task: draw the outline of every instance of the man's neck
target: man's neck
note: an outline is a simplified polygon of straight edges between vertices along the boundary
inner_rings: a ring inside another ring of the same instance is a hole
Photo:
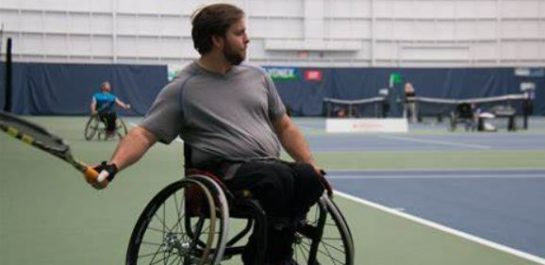
[[[233,65],[226,61],[224,57],[223,56],[219,54],[209,53],[210,54],[203,55],[197,62],[201,67],[211,72],[223,75],[227,73],[232,67],[232,66]]]

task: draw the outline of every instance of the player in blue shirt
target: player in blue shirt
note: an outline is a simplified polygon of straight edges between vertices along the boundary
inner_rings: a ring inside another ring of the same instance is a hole
[[[129,109],[130,105],[125,103],[118,99],[115,95],[111,93],[111,85],[107,80],[101,84],[101,91],[94,94],[92,98],[91,109],[91,113],[94,115],[98,114],[101,121],[105,123],[106,127],[106,132],[107,138],[115,134],[117,114],[115,109],[116,105],[121,107],[124,109]]]

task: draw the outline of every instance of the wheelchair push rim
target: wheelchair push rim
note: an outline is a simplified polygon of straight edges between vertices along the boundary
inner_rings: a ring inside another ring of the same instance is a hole
[[[221,247],[222,234],[225,229],[217,210],[214,195],[205,185],[198,181],[187,178],[169,185],[154,197],[146,207],[140,216],[133,230],[127,251],[126,264],[130,265],[143,264],[196,264],[200,265],[209,264],[216,264],[219,256],[216,250]],[[204,204],[196,212],[190,209],[184,194],[189,188],[196,189],[200,192]]]

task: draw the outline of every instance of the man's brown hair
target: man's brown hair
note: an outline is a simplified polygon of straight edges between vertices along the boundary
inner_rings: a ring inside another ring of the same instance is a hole
[[[192,37],[195,49],[202,55],[208,53],[212,48],[212,36],[217,36],[224,37],[229,27],[244,17],[244,11],[234,5],[226,4],[212,4],[196,11],[193,16],[192,21]]]

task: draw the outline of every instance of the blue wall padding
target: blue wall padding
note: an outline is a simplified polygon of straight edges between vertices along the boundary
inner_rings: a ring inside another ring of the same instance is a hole
[[[323,107],[322,97],[351,100],[375,97],[378,96],[378,89],[389,87],[389,77],[391,73],[400,73],[403,83],[407,81],[413,83],[417,96],[454,99],[462,99],[505,95],[506,94],[520,94],[520,82],[529,81],[536,83],[536,89],[534,105],[534,114],[545,115],[545,77],[525,77],[515,76],[513,68],[405,68],[401,69],[395,68],[296,68],[297,79],[274,81],[285,104],[293,110],[294,115],[311,116],[322,115]],[[321,81],[305,80],[304,72],[308,70],[318,70],[322,72],[323,77]],[[393,97],[402,97],[402,82],[389,91]],[[398,109],[396,114],[400,114],[401,109]]]
[[[127,114],[134,114],[143,115],[147,110],[160,90],[167,82],[167,66],[133,65],[110,65],[88,64],[56,64],[34,63],[13,63],[13,87],[12,112],[20,114],[45,115],[75,115],[88,114],[92,95],[100,90],[100,84],[104,81],[109,81],[112,85],[112,92],[125,102],[131,104],[132,110]],[[5,84],[1,84],[2,95],[0,96],[3,107],[4,99]]]
[[[398,102],[402,96],[403,82],[413,82],[417,96],[456,99],[495,96],[520,93],[520,83],[530,81],[536,84],[534,107],[534,114],[545,115],[545,76],[523,77],[515,76],[515,68],[332,68],[293,68],[296,76],[289,79],[274,79],[282,99],[295,116],[318,116],[323,114],[323,97],[351,100],[376,97],[379,89],[389,87],[389,78],[392,73],[400,73],[402,82],[394,86],[390,91],[392,102]],[[167,66],[128,65],[70,64],[36,63],[13,63],[13,112],[21,114],[48,115],[75,115],[88,114],[91,95],[98,90],[101,82],[108,80],[112,83],[114,93],[122,100],[131,104],[135,114],[141,115],[145,113],[162,87],[167,83]],[[0,108],[4,106],[5,64],[0,62]],[[321,80],[306,80],[305,73],[309,70],[321,71]],[[394,115],[399,115],[401,110],[395,103],[391,108]],[[266,66],[265,69],[283,67]]]

